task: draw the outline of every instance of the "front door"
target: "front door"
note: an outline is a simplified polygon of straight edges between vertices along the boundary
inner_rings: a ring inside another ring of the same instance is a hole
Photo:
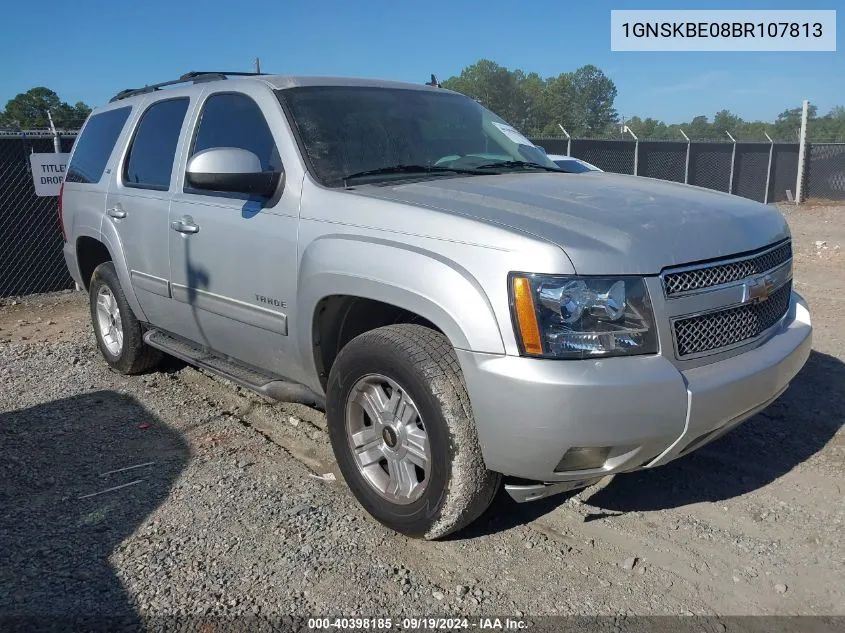
[[[190,97],[182,96],[153,102],[140,117],[134,131],[128,149],[116,168],[120,171],[113,180],[107,196],[105,221],[113,223],[118,233],[135,294],[148,320],[158,326],[167,328],[170,324],[169,257],[168,253],[169,227],[169,212],[176,152],[183,126],[190,104]]]
[[[183,186],[173,197],[170,209],[170,272],[172,297],[178,306],[179,322],[175,332],[219,354],[276,374],[296,379],[288,333],[288,315],[296,294],[296,249],[299,193],[297,186],[285,186],[271,199],[251,199],[245,194],[192,189],[184,184],[184,169],[192,155],[205,149],[228,147],[245,149],[258,156],[264,170],[283,170],[278,137],[274,138],[265,113],[277,121],[282,119],[281,109],[274,95],[263,87],[239,92],[207,92],[198,114],[193,138],[182,167]]]

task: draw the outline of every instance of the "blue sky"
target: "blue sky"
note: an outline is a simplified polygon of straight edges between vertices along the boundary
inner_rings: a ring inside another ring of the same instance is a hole
[[[796,53],[647,53],[610,51],[610,8],[835,9],[840,1],[748,0],[744,2],[617,2],[557,0],[510,1],[430,0],[425,2],[308,0],[203,0],[84,1],[73,3],[42,0],[34,12],[32,3],[9,2],[0,16],[0,106],[19,92],[41,84],[55,90],[63,100],[100,104],[121,89],[174,78],[188,70],[250,70],[254,57],[260,56],[263,70],[283,74],[353,75],[423,82],[434,71],[442,80],[481,58],[489,58],[505,66],[552,76],[592,62],[610,76],[618,88],[617,108],[624,116],[651,116],[675,123],[726,108],[747,119],[772,120],[780,112],[809,98],[823,114],[835,105],[845,105],[845,42],[838,36],[838,52]],[[845,10],[836,17],[845,22]]]

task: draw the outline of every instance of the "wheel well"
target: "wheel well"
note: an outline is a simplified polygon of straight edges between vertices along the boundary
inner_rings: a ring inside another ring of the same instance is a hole
[[[78,239],[76,245],[76,253],[79,265],[80,272],[85,289],[88,290],[91,278],[96,267],[105,262],[113,260],[105,244],[93,238],[83,236]]]
[[[326,387],[330,370],[339,352],[347,343],[360,334],[383,326],[401,323],[416,323],[440,331],[434,324],[419,315],[399,307],[375,300],[351,296],[337,295],[324,298],[317,305],[314,315],[312,342],[315,362],[322,386]]]

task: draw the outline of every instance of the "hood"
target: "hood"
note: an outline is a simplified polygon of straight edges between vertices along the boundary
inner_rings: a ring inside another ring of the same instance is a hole
[[[597,172],[576,174],[523,173],[434,179],[422,182],[391,185],[369,185],[355,190],[360,195],[425,207],[522,232],[554,243],[563,249],[579,274],[656,274],[666,267],[737,254],[762,247],[789,236],[789,229],[783,217],[776,209],[736,196],[681,184],[647,178]]]

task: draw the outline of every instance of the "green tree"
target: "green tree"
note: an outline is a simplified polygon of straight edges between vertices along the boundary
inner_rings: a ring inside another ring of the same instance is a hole
[[[578,106],[570,73],[562,73],[556,77],[546,78],[542,98],[543,108],[548,118],[542,128],[543,134],[560,135],[561,131],[559,126],[563,126],[571,135],[582,135],[585,127],[585,118]]]
[[[536,73],[527,73],[518,69],[512,71],[490,60],[483,59],[463,69],[460,75],[444,80],[443,86],[476,99],[488,108],[529,134],[560,134],[560,124],[574,135],[599,135],[610,125],[615,124],[617,115],[613,105],[617,92],[615,85],[601,70],[591,65],[545,79]]]
[[[845,141],[845,107],[837,106],[832,109],[829,113],[822,117],[815,117],[808,121],[808,138],[812,141],[827,141],[840,142]]]
[[[84,102],[78,102],[72,106],[62,101],[55,92],[45,87],[35,87],[24,93],[19,94],[7,102],[4,111],[0,113],[0,125],[7,127],[19,129],[30,129],[49,128],[48,112],[50,113],[57,128],[79,128],[92,110]]]
[[[520,70],[515,70],[514,74],[519,89],[520,99],[517,110],[518,118],[513,121],[514,125],[526,132],[533,133],[540,131],[550,119],[544,98],[544,93],[546,85],[542,77],[536,73],[525,74]]]
[[[658,140],[667,140],[673,138],[669,132],[668,128],[664,122],[648,117],[643,120],[634,115],[630,120],[626,121],[626,125],[641,139]]]
[[[691,122],[685,126],[685,131],[690,138],[694,140],[704,140],[711,139],[713,135],[710,122],[709,124],[708,116],[700,115],[693,118]]]
[[[802,114],[802,108],[799,107],[786,110],[779,114],[773,126],[773,136],[775,140],[790,142],[796,142],[800,140],[800,134]],[[817,107],[811,104],[808,110],[808,128],[817,116]]]
[[[592,65],[586,65],[576,70],[572,75],[572,87],[579,111],[582,113],[584,125],[584,134],[593,135],[600,133],[611,123],[617,121],[618,115],[614,107],[614,101],[617,95],[617,90],[613,81],[609,78],[599,69]]]
[[[715,136],[720,133],[724,137],[726,132],[736,137],[740,127],[744,123],[742,119],[727,110],[721,110],[715,114],[713,124],[713,132]]]
[[[516,77],[506,68],[490,60],[483,59],[465,68],[458,77],[452,77],[441,83],[444,87],[464,94],[479,101],[486,107],[508,121],[519,118],[520,102],[522,97]]]

